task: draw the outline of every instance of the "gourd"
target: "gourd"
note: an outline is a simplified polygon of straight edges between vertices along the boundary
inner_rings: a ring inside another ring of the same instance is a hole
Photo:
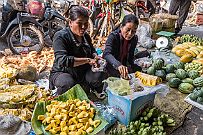
[[[147,70],[147,74],[152,75],[154,75],[156,70],[155,69],[153,66],[149,67]]]
[[[203,77],[199,77],[193,80],[193,85],[197,87],[203,87]]]
[[[186,71],[182,69],[178,69],[177,71],[176,69],[176,76],[180,79],[185,79],[187,76],[187,72]]]
[[[184,63],[182,62],[178,62],[173,66],[177,69],[183,69],[184,67]]]
[[[167,65],[166,66],[166,72],[169,73],[174,73],[175,68],[173,64],[169,64]]]
[[[172,88],[176,88],[180,85],[181,81],[179,78],[173,78],[169,80],[168,85]]]
[[[187,94],[191,93],[194,89],[194,86],[192,84],[188,83],[181,83],[178,88],[178,90],[182,93]]]
[[[164,60],[162,58],[158,58],[158,59],[154,61],[153,66],[156,70],[157,70],[161,69],[164,65]]]
[[[174,73],[170,73],[166,75],[166,80],[168,81],[173,78],[176,78],[176,74]]]
[[[200,76],[198,71],[194,70],[190,70],[192,71],[189,71],[188,75],[191,79],[195,79],[199,77]]]
[[[180,60],[181,62],[186,63],[191,62],[193,60],[193,56],[190,54],[186,54],[184,55],[180,58]]]

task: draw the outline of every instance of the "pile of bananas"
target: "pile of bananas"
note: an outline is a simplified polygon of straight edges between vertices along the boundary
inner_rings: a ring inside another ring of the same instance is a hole
[[[136,77],[140,79],[143,85],[148,86],[155,86],[162,82],[162,79],[161,78],[156,76],[150,75],[140,72],[137,71],[135,74],[135,78]]]

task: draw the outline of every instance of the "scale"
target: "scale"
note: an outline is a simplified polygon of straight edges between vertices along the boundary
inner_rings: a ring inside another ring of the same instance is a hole
[[[158,49],[161,48],[170,48],[171,46],[170,47],[172,39],[171,37],[176,33],[164,31],[159,31],[161,32],[155,33],[160,36],[156,41],[156,46]]]

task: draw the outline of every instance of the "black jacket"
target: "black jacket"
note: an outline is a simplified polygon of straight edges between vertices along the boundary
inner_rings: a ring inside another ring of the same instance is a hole
[[[83,65],[75,67],[73,67],[74,63],[74,57],[82,57],[93,58],[93,53],[97,53],[96,52],[91,42],[91,40],[90,36],[86,33],[85,32],[84,39],[84,44],[80,44],[76,39],[70,29],[71,28],[64,28],[56,33],[54,36],[53,41],[53,46],[55,59],[54,62],[51,72],[51,74],[57,72],[64,72],[72,74],[74,77],[74,73],[77,76],[76,74],[82,74],[88,70],[85,70],[90,68],[90,65],[88,64]]]
[[[120,35],[120,29],[118,29],[114,31],[108,36],[107,42],[106,40],[106,45],[103,56],[106,61],[117,70],[120,65],[129,66],[127,65],[134,66],[138,66],[134,64],[134,55],[136,52],[136,46],[138,41],[138,37],[135,35],[129,42],[129,47],[127,59],[124,60],[124,64],[121,64],[120,59],[120,49],[122,44],[123,46],[123,39]]]

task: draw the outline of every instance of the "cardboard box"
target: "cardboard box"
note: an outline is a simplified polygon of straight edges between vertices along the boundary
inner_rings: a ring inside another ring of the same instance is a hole
[[[108,99],[108,104],[114,108],[116,112],[116,116],[119,121],[123,124],[127,126],[130,122],[134,120],[147,108],[151,106],[153,106],[155,96],[155,92],[150,93],[146,94],[145,92],[145,94],[139,93],[141,94],[136,94],[125,96],[120,96],[114,93],[110,90],[107,87]],[[138,93],[140,92],[135,92]]]

